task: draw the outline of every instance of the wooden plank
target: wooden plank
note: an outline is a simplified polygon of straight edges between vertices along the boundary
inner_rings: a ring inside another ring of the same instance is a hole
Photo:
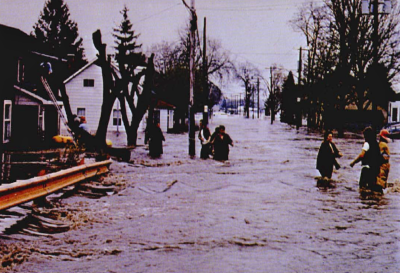
[[[27,202],[35,199],[39,197],[46,196],[63,188],[92,177],[103,174],[108,172],[111,160],[104,161],[78,166],[46,175],[44,176],[36,177],[26,180],[22,180],[9,184],[0,185],[0,210],[2,210]]]

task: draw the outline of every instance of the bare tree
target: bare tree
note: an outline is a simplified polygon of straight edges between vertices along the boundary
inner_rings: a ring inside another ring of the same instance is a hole
[[[121,107],[125,107],[125,100],[127,100],[131,107],[135,106],[133,114],[132,123],[130,128],[133,134],[132,142],[128,142],[128,144],[136,145],[137,128],[147,109],[150,101],[150,97],[153,84],[154,70],[154,65],[152,61],[154,56],[150,57],[144,73],[145,77],[145,81],[141,92],[136,90],[127,93],[126,87],[129,83],[136,87],[131,88],[137,88],[137,77],[132,77],[128,74],[121,74],[120,78],[114,69],[110,60],[106,58],[106,44],[102,43],[101,33],[98,29],[93,35],[93,42],[98,52],[98,59],[97,64],[102,68],[103,84],[103,101],[98,128],[96,134],[96,138],[99,144],[105,144],[108,124],[115,100],[118,98],[122,101]],[[136,105],[132,102],[133,98],[132,93],[138,91],[138,100]],[[125,108],[122,112],[126,112]],[[125,116],[125,121],[128,121]]]
[[[103,44],[100,30],[93,33],[93,43],[98,52],[98,59],[96,64],[102,68],[103,86],[103,101],[101,109],[101,114],[98,127],[96,133],[96,139],[99,144],[105,146],[106,140],[107,129],[113,105],[117,96],[118,91],[115,85],[111,66],[110,59],[107,59],[106,50],[106,44]]]
[[[302,84],[311,85],[323,79],[325,75],[333,71],[337,64],[337,54],[338,46],[332,42],[335,38],[335,34],[332,30],[332,26],[328,12],[328,8],[325,6],[317,5],[313,2],[310,2],[309,4],[301,8],[294,19],[290,21],[294,29],[301,31],[305,36],[307,44],[307,59],[304,66],[304,76],[305,82],[301,83]]]
[[[146,66],[145,57],[142,53],[137,51],[142,47],[137,42],[139,35],[133,30],[132,25],[128,16],[128,9],[125,5],[121,13],[123,18],[119,26],[114,29],[113,35],[115,39],[116,47],[116,52],[115,59],[118,65],[120,77],[118,73],[114,73],[115,82],[121,90],[117,95],[119,102],[120,100],[122,118],[127,134],[127,141],[128,145],[136,145],[138,127],[150,104],[152,84],[154,74],[153,57],[149,58],[149,64]],[[144,75],[146,87],[139,87],[139,83]],[[128,119],[126,104],[127,104],[132,115],[131,122]]]
[[[245,103],[245,114],[248,119],[250,115],[249,110],[252,96],[256,90],[255,86],[257,78],[262,78],[260,71],[252,64],[248,62],[244,63],[240,63],[235,69],[236,78],[242,83],[245,89],[244,101]]]
[[[151,47],[151,52],[155,52],[154,62],[156,67],[160,74],[157,81],[157,94],[162,98],[177,106],[176,113],[177,116],[181,115],[181,118],[177,118],[176,123],[179,125],[186,114],[189,94],[187,82],[189,70],[188,64],[189,52],[189,47],[188,32],[187,29],[180,31],[180,38],[178,42],[172,43],[162,42]],[[202,68],[202,50],[196,50],[195,65],[196,74],[195,79],[195,104],[198,110],[205,102],[205,96],[204,92],[208,92],[208,102],[209,108],[219,102],[221,95],[221,90],[216,84],[222,85],[232,76],[233,66],[229,54],[224,50],[220,42],[209,37],[207,40],[207,66],[208,90],[204,90],[205,86],[201,82],[204,76],[204,71]],[[197,43],[197,47],[201,46]]]
[[[399,10],[397,1],[393,1],[393,10],[391,14],[385,15],[379,15],[378,35],[377,39],[373,39],[373,22],[372,17],[361,14],[361,0],[325,0],[323,4],[316,6],[312,3],[301,9],[292,23],[294,27],[303,33],[306,37],[309,49],[304,71],[307,85],[308,109],[313,109],[313,104],[318,105],[314,110],[327,110],[328,104],[332,109],[343,110],[350,105],[355,105],[360,110],[364,110],[370,107],[371,103],[377,96],[373,94],[377,89],[369,84],[368,78],[378,74],[370,71],[382,71],[380,81],[391,82],[399,72],[400,54],[399,39]],[[373,54],[373,46],[377,47],[377,55],[375,60]],[[388,73],[376,67],[378,64],[383,65]],[[383,92],[388,93],[386,97],[390,97],[391,87]],[[387,107],[387,102],[380,101],[382,108]],[[387,79],[381,78],[387,74]]]
[[[283,67],[276,64],[274,64],[269,68],[270,70],[270,80],[268,85],[267,83],[267,89],[269,93],[269,95],[265,103],[266,109],[269,109],[271,117],[271,123],[272,125],[275,120],[275,116],[280,110],[281,103],[282,99],[282,89],[284,82]]]
[[[215,81],[220,82],[222,85],[226,81],[230,79],[234,71],[234,65],[231,59],[229,54],[222,46],[220,41],[213,39],[209,38],[207,41],[207,53],[206,57],[207,61],[207,76]]]

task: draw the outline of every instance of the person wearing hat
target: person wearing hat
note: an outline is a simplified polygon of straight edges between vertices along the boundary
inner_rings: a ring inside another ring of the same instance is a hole
[[[85,116],[81,116],[80,118],[79,116],[80,122],[79,128],[89,133],[90,133],[90,130],[87,124],[87,122]]]
[[[388,145],[390,141],[389,134],[388,130],[384,129],[383,128],[380,132],[379,137],[379,147],[381,155],[381,161],[380,170],[377,179],[377,185],[383,188],[383,189],[387,187],[387,181],[390,168],[390,162],[389,164],[390,155],[390,151]]]

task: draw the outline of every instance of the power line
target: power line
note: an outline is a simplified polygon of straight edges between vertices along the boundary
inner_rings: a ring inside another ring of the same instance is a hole
[[[271,11],[282,10],[297,9],[301,6],[312,2],[314,1],[304,1],[306,2],[302,2],[295,4],[274,4],[254,5],[238,6],[234,7],[232,6],[210,7],[197,8],[198,10],[211,11],[222,11],[229,12],[233,11],[234,12],[255,11]]]
[[[133,22],[133,24],[137,24],[148,20],[149,19],[150,19],[165,12],[170,10],[178,6],[182,5],[182,3],[180,2],[176,4],[160,11],[147,17],[141,19],[135,22]]]
[[[269,52],[260,53],[250,52],[231,52],[232,54],[241,55],[282,55],[286,56],[295,55],[297,56],[297,53],[295,52],[291,53],[287,52],[285,53]]]
[[[271,11],[282,10],[297,9],[299,8],[295,6],[293,7],[286,7],[278,8],[266,7],[262,8],[256,7],[248,7],[226,8],[199,8],[196,10],[205,11],[226,12],[256,12]]]

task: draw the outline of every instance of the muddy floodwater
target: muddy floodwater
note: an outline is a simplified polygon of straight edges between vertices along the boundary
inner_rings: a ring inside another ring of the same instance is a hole
[[[188,136],[165,134],[164,155],[159,159],[149,159],[145,145],[133,150],[130,163],[112,162],[110,174],[105,178],[87,182],[78,189],[70,189],[48,198],[49,202],[46,207],[37,207],[30,203],[2,212],[0,217],[2,269],[11,272],[262,272],[400,272],[400,195],[399,191],[400,171],[400,140],[390,143],[392,167],[389,176],[389,182],[394,185],[383,195],[358,192],[358,181],[361,168],[359,164],[352,168],[348,165],[360,151],[363,141],[359,134],[349,133],[342,140],[334,136],[334,140],[344,156],[338,160],[342,167],[333,174],[334,182],[328,187],[317,187],[315,166],[317,154],[322,138],[320,133],[296,128],[277,122],[271,125],[269,119],[245,119],[239,116],[215,115],[211,121],[210,130],[223,123],[234,142],[227,162],[199,159],[200,145],[196,137],[196,159],[188,157]]]

